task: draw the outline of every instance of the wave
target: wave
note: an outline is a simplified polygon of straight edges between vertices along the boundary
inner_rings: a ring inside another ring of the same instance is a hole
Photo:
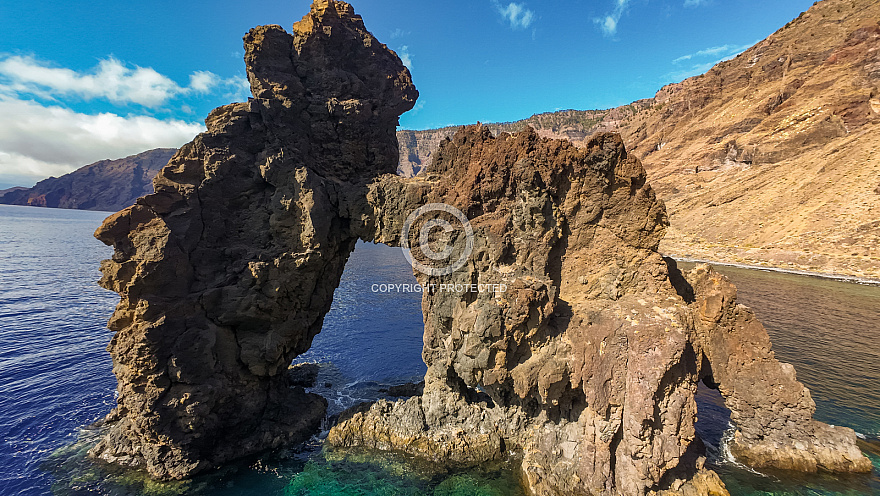
[[[736,428],[733,423],[728,423],[728,428],[722,436],[719,448],[720,456],[720,462],[724,464],[728,464],[762,477],[769,478],[773,477],[758,471],[753,468],[739,462],[735,458],[730,448],[730,444],[734,438]]]

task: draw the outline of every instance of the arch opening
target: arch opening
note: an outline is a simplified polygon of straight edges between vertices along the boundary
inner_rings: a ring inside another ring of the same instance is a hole
[[[310,392],[323,396],[328,402],[327,417],[331,418],[349,407],[383,398],[393,399],[418,394],[427,369],[422,356],[424,322],[421,310],[421,293],[413,289],[418,283],[400,248],[381,244],[358,241],[345,266],[340,283],[334,293],[332,306],[324,318],[322,329],[315,337],[307,351],[293,360],[290,370],[293,387],[305,387]]]

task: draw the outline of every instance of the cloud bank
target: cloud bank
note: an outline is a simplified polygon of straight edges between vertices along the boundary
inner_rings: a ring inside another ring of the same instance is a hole
[[[187,142],[204,129],[201,124],[171,119],[162,120],[146,116],[122,116],[111,113],[87,115],[58,106],[44,106],[37,102],[0,97],[0,134],[0,183],[29,186],[35,182],[50,175],[59,176],[83,166],[103,159],[124,157],[157,147],[178,147]]]
[[[241,89],[241,78],[222,78],[208,71],[198,71],[190,75],[190,84],[186,87],[179,86],[175,81],[151,68],[129,67],[112,57],[100,61],[97,66],[87,71],[78,72],[67,68],[55,67],[29,56],[15,56],[0,57],[0,85],[7,93],[26,94],[45,99],[76,97],[84,100],[103,99],[115,104],[135,104],[151,108],[160,107],[173,98],[194,94],[206,94],[219,89]]]
[[[233,100],[243,100],[250,94],[248,81],[242,77],[224,78],[209,71],[196,71],[190,74],[186,86],[148,67],[130,66],[112,57],[102,60],[93,68],[83,71],[54,66],[30,56],[0,54],[0,132],[0,189],[13,185],[29,186],[42,178],[61,175],[98,160],[123,157],[158,147],[179,147],[205,129],[201,122],[189,122],[171,117],[158,118],[144,113],[172,114],[172,109],[193,112],[185,99],[212,97]],[[80,113],[69,108],[64,103],[89,101],[102,100],[125,109],[129,112]]]

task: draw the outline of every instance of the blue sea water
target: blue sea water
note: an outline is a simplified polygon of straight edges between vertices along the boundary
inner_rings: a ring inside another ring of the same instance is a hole
[[[105,349],[111,335],[104,325],[119,297],[96,286],[100,261],[112,254],[111,250],[90,236],[107,213],[43,209],[31,207],[0,206],[0,494],[5,496],[47,494],[51,480],[50,475],[38,469],[40,463],[56,449],[75,440],[79,427],[96,420],[107,413],[114,403],[115,381],[111,373],[111,360]]]
[[[315,495],[522,495],[512,466],[503,463],[462,472],[447,472],[417,461],[389,454],[324,451],[319,438],[307,444],[255,457],[185,483],[158,484],[131,473],[113,471],[94,465],[83,456],[98,432],[85,426],[103,417],[115,404],[115,381],[105,348],[112,334],[103,327],[119,298],[97,286],[99,261],[109,257],[112,251],[91,237],[107,213],[0,206],[0,496],[62,494]],[[880,454],[880,288],[807,277],[722,268],[740,287],[740,301],[752,306],[769,330],[779,359],[793,363],[818,404],[816,417],[831,423],[853,427],[865,437],[864,449]],[[381,396],[386,386],[419,379],[426,369],[421,359],[422,330],[419,293],[382,293],[373,291],[372,283],[414,283],[410,268],[399,249],[361,243],[351,257],[330,313],[311,350],[297,360],[319,362],[321,367],[316,391],[328,397],[331,412]],[[700,429],[706,438],[713,463],[734,495],[847,495],[880,494],[878,475],[840,477],[753,473],[726,459],[721,440],[728,426],[723,402],[706,389],[700,394]],[[876,467],[880,467],[880,457],[872,455]]]

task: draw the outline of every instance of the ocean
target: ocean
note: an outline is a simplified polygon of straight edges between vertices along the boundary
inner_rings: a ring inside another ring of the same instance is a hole
[[[325,450],[320,440],[247,459],[183,483],[156,483],[135,473],[112,470],[90,463],[84,454],[100,433],[88,425],[107,414],[115,403],[115,381],[106,347],[112,334],[104,327],[119,297],[97,286],[99,263],[113,252],[91,236],[108,213],[0,205],[0,490],[2,496],[37,495],[341,495],[479,495],[516,496],[525,494],[511,465],[502,463],[464,471],[445,471],[414,459],[390,454]],[[778,358],[793,363],[817,404],[817,419],[856,429],[875,465],[874,474],[842,477],[757,473],[739,465],[725,453],[723,440],[729,431],[727,412],[713,391],[700,390],[698,429],[708,446],[710,461],[734,495],[880,495],[880,288],[799,275],[717,267],[738,285],[740,302],[752,307],[770,332]],[[421,358],[422,326],[419,294],[373,292],[372,283],[411,283],[415,280],[400,250],[361,242],[351,257],[324,326],[310,351],[296,360],[321,364],[315,391],[328,398],[330,413],[383,396],[389,386],[419,380],[426,370]]]

